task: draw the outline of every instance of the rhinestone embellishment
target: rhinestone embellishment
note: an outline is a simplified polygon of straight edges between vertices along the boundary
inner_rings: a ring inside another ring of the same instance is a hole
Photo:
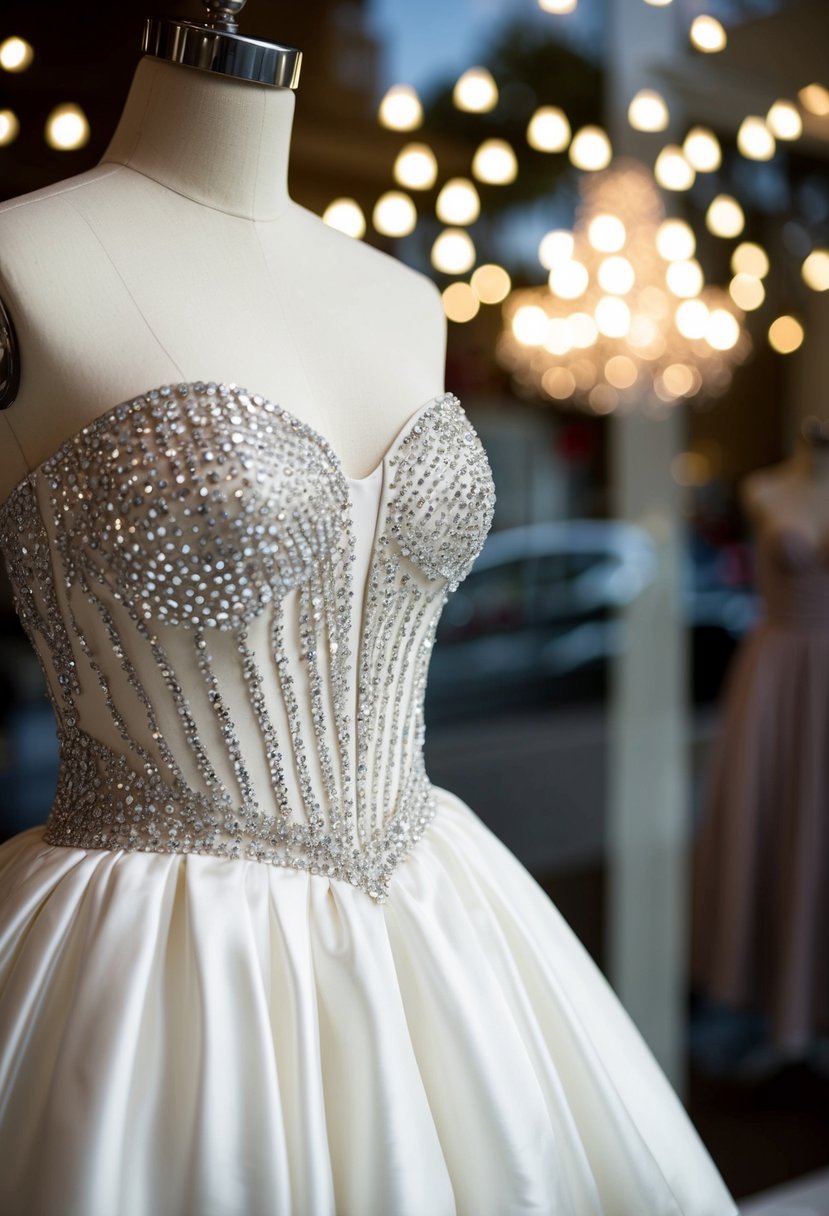
[[[428,664],[441,606],[472,566],[491,524],[495,496],[486,456],[456,397],[447,393],[425,405],[401,431],[385,457],[378,519],[370,551],[357,535],[350,487],[336,455],[323,437],[279,406],[234,385],[196,383],[162,387],[107,411],[69,439],[15,488],[0,508],[0,543],[13,587],[16,610],[42,663],[58,726],[62,766],[45,839],[55,845],[244,858],[344,879],[382,902],[394,871],[435,815],[435,799],[423,765],[423,701]]]

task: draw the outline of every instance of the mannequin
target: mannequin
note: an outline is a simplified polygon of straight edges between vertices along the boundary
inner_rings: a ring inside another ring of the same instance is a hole
[[[743,502],[756,531],[759,582],[764,604],[763,620],[743,643],[729,674],[722,725],[714,747],[697,856],[694,919],[694,975],[700,992],[718,1004],[767,1016],[767,1040],[731,1064],[743,1068],[774,1068],[790,1057],[801,1057],[827,1028],[829,1013],[829,970],[826,963],[827,886],[829,765],[825,745],[829,716],[829,435],[824,422],[812,417],[805,421],[792,456],[781,464],[748,476],[742,488]]]
[[[327,437],[350,477],[362,478],[375,469],[394,436],[417,408],[444,388],[445,320],[438,291],[430,281],[390,257],[335,231],[289,197],[286,176],[295,96],[292,91],[219,76],[147,56],[140,59],[123,114],[102,162],[90,171],[0,206],[0,294],[17,329],[22,373],[17,399],[0,414],[0,498],[67,438],[113,405],[158,385],[198,379],[239,383],[283,406]]]

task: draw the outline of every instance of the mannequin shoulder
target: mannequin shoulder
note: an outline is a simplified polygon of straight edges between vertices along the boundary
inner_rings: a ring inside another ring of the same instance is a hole
[[[785,463],[754,471],[743,479],[739,487],[740,500],[748,516],[755,522],[759,522],[773,509],[777,500],[785,490],[788,480],[788,469]]]

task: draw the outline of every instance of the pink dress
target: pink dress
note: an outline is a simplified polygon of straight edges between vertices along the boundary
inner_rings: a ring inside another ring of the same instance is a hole
[[[742,646],[729,675],[722,727],[715,746],[696,860],[692,966],[695,983],[710,1000],[767,1014],[774,1044],[785,1051],[802,1051],[816,1032],[829,1027],[829,550],[793,528],[766,528],[758,544],[759,581],[765,604],[764,618]]]

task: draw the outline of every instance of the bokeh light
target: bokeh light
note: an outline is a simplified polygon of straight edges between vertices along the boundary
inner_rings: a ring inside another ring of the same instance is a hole
[[[571,128],[565,113],[556,106],[542,106],[535,111],[529,122],[526,135],[529,145],[539,151],[550,153],[563,152],[567,147],[571,138]]]
[[[33,61],[34,54],[32,46],[24,39],[16,36],[12,36],[5,39],[0,45],[0,68],[11,73],[17,73],[26,70]]]
[[[804,329],[797,319],[790,315],[781,315],[772,322],[768,331],[768,340],[773,349],[780,354],[794,353],[802,344],[804,339]]]
[[[474,243],[466,231],[455,228],[448,228],[439,234],[432,246],[431,259],[433,266],[442,273],[454,275],[466,273],[474,265],[476,254]]]
[[[48,116],[45,127],[45,138],[50,147],[63,151],[75,150],[82,147],[88,142],[90,135],[89,123],[83,110],[75,103],[66,103],[55,108]]]
[[[632,128],[644,132],[658,132],[666,129],[670,120],[668,108],[664,98],[660,93],[652,89],[640,89],[631,100],[628,109],[628,121]]]
[[[711,130],[700,126],[694,126],[687,134],[683,142],[682,149],[684,155],[689,164],[698,172],[712,172],[717,170],[720,166],[722,158],[721,148],[716,136]]]
[[[612,157],[612,149],[610,141],[605,131],[597,126],[589,125],[582,128],[574,135],[569,148],[569,157],[575,167],[587,171],[597,171],[603,169],[609,164]]]
[[[801,272],[804,281],[813,291],[822,292],[829,289],[829,249],[819,248],[814,250],[807,256],[802,265]]]
[[[502,302],[510,292],[512,284],[508,272],[502,267],[496,264],[487,263],[476,268],[471,277],[471,286],[477,297],[481,303],[491,305]]]
[[[490,111],[498,104],[498,91],[494,78],[485,67],[472,67],[463,73],[456,83],[453,90],[453,102],[458,109],[468,112],[481,113]]]
[[[417,224],[417,211],[411,198],[403,192],[389,191],[380,197],[374,207],[372,218],[373,226],[379,233],[392,237],[402,237],[412,232]]]
[[[492,138],[484,141],[475,152],[472,163],[472,174],[483,182],[497,185],[508,184],[516,178],[518,171],[518,163],[512,146],[504,140]]]
[[[743,119],[737,134],[737,146],[741,153],[746,157],[753,160],[762,161],[770,160],[774,155],[776,148],[775,138],[763,118],[753,115],[749,115]]]
[[[358,239],[362,237],[366,230],[365,216],[356,200],[349,198],[337,198],[330,203],[323,214],[323,221],[331,227],[353,238]]]
[[[418,128],[423,122],[423,110],[418,94],[412,86],[405,84],[398,84],[390,87],[381,101],[378,112],[378,118],[381,125],[391,130],[408,131]]]
[[[436,203],[436,213],[439,219],[448,225],[466,225],[474,222],[480,214],[480,198],[474,185],[470,180],[463,178],[453,178],[446,182],[439,193]]]
[[[696,17],[692,23],[689,34],[691,42],[696,49],[704,53],[716,53],[722,51],[727,44],[727,37],[725,29],[717,19],[709,15],[701,15]]]
[[[705,220],[709,230],[713,235],[725,238],[735,237],[741,233],[744,227],[745,219],[743,211],[736,199],[728,195],[722,194],[714,197],[707,210]]]
[[[446,287],[442,293],[442,298],[445,314],[449,320],[458,323],[465,323],[471,320],[477,315],[480,305],[479,299],[469,284],[462,282],[455,282]]]
[[[686,159],[681,148],[676,145],[666,145],[660,152],[656,160],[654,168],[654,175],[657,181],[663,188],[674,191],[682,191],[690,189],[695,179],[695,171]]]

